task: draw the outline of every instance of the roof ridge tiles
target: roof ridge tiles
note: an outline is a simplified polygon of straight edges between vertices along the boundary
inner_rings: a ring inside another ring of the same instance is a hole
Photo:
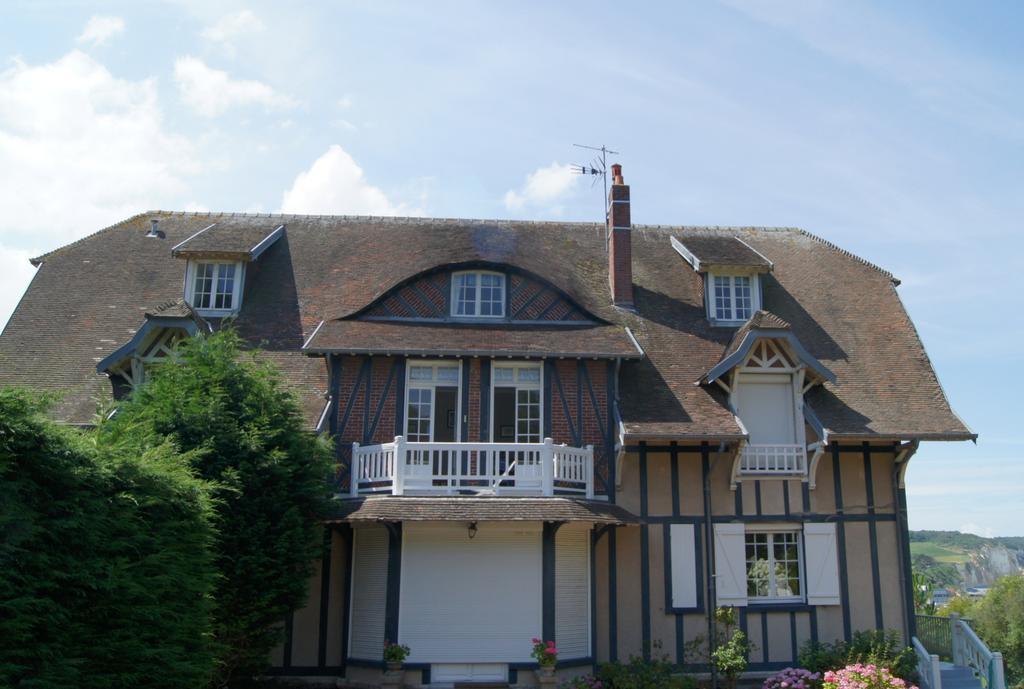
[[[823,244],[829,248],[870,268],[877,270],[889,279],[895,286],[899,286],[902,282],[894,274],[876,264],[817,235],[802,228],[796,228],[800,232],[809,238]]]
[[[38,267],[48,257],[58,252],[82,243],[96,236],[116,228],[144,216],[154,213],[154,211],[141,212],[100,229],[42,254],[29,260],[33,266]]]
[[[187,217],[209,217],[303,219],[333,219],[372,220],[376,222],[407,224],[417,221],[427,221],[464,226],[483,223],[536,225],[601,227],[603,223],[588,221],[575,221],[469,218],[441,218],[425,216],[389,216],[334,214],[267,213],[240,211],[179,211],[154,209],[138,213],[31,259],[32,265],[37,267],[49,257],[60,251],[77,245],[96,236],[126,224],[141,217],[156,215]],[[633,224],[633,230],[683,231],[688,230],[718,231],[797,232],[839,253],[881,273],[898,286],[902,282],[888,270],[805,229],[791,226]]]

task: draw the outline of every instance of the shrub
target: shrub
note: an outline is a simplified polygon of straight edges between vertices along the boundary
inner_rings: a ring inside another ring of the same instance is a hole
[[[976,603],[972,612],[972,626],[991,649],[1003,653],[1007,685],[1024,684],[1024,577],[1014,575],[999,579],[986,596]]]
[[[590,674],[578,675],[569,680],[563,682],[559,685],[559,689],[606,689],[605,685],[597,676]]]
[[[826,671],[840,669],[846,665],[846,645],[842,642],[830,643],[811,640],[807,642],[802,646],[798,655],[798,662],[799,666],[820,676]]]
[[[735,687],[738,678],[747,669],[750,646],[745,634],[737,629],[726,642],[717,646],[711,653],[711,659],[716,669],[726,681],[727,686]]]
[[[323,529],[318,522],[330,493],[328,477],[332,461],[330,446],[307,431],[293,396],[285,390],[277,370],[259,360],[258,353],[244,355],[239,337],[229,329],[214,334],[191,337],[179,346],[175,362],[157,365],[105,429],[115,438],[143,427],[171,440],[190,454],[191,465],[200,476],[216,483],[219,535],[214,556],[219,576],[214,599],[214,636],[219,648],[215,684],[224,684],[264,671],[272,648],[282,640],[285,615],[304,604],[314,561],[323,554]]]
[[[823,689],[918,689],[902,679],[895,676],[886,668],[874,665],[853,664],[839,670],[826,672],[824,676]]]
[[[819,689],[821,686],[821,675],[818,673],[814,673],[802,668],[786,668],[781,671],[769,677],[763,682],[762,689]]]
[[[801,667],[812,672],[821,673],[838,670],[847,666],[857,664],[878,666],[888,668],[896,676],[908,682],[916,681],[916,657],[912,649],[903,645],[900,635],[896,631],[868,630],[855,633],[849,642],[838,641],[833,644],[809,641],[801,649],[798,660]]]
[[[135,687],[142,689],[193,689],[207,683],[213,671],[210,594],[214,586],[210,486],[192,476],[187,460],[167,440],[140,432],[134,437],[145,439],[143,452],[133,444],[57,426],[44,417],[45,405],[27,392],[0,388],[0,640],[0,686],[31,686],[40,689]]]
[[[604,689],[695,689],[696,683],[694,679],[688,676],[675,674],[673,666],[666,656],[661,656],[648,660],[635,656],[631,656],[627,662],[611,662],[603,664],[599,667],[597,679],[602,683]]]

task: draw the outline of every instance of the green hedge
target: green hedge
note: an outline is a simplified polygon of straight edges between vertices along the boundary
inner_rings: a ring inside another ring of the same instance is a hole
[[[209,485],[194,476],[187,461],[170,442],[138,430],[130,443],[59,427],[44,418],[45,405],[28,392],[0,388],[0,686],[45,688],[196,688],[208,682],[215,664],[211,648],[211,595],[215,579],[210,547],[214,535]],[[137,441],[144,439],[145,451],[138,451]]]

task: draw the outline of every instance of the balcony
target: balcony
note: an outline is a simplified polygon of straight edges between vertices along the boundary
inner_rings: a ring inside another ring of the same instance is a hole
[[[806,450],[803,445],[795,444],[778,444],[774,445],[760,444],[748,444],[743,447],[740,464],[740,473],[744,475],[807,475],[807,457]]]
[[[354,497],[373,494],[408,495],[473,495],[572,496],[593,497],[593,446],[578,448],[556,444],[549,438],[540,443],[469,443],[447,442],[412,443],[399,436],[390,443],[364,446],[353,442],[350,496]]]

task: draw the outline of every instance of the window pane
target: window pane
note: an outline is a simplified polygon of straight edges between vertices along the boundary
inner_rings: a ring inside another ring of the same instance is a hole
[[[480,275],[480,315],[485,316],[500,316],[504,315],[504,276],[485,273]]]
[[[768,542],[768,534],[762,533],[746,534],[746,564],[748,588],[748,597],[768,597],[770,593],[770,566]]]
[[[196,265],[193,292],[193,306],[200,309],[211,308],[213,289],[214,270],[215,268],[214,264],[201,263]]]
[[[721,276],[715,276],[714,281],[715,317],[720,320],[732,320],[732,303],[730,278]]]
[[[496,383],[507,383],[513,381],[514,370],[510,368],[494,368],[494,379]]]
[[[426,366],[412,366],[410,370],[410,380],[432,380],[433,376],[433,371],[432,367]]]
[[[430,442],[430,424],[433,390],[429,388],[409,388],[408,393],[407,416],[407,439],[411,442]],[[425,368],[429,371],[430,367],[413,367],[417,368]]]
[[[526,383],[540,383],[540,368],[529,367],[531,368],[520,368],[517,373],[519,382]]]
[[[458,367],[456,366],[442,366],[437,368],[437,380],[448,382],[457,381],[459,376]]]
[[[750,318],[752,314],[751,278],[739,276],[734,278],[735,306],[734,318],[738,320],[746,320]]]
[[[217,267],[217,283],[214,308],[221,309],[231,309],[233,306],[233,299],[236,264],[219,264]]]
[[[475,273],[463,273],[455,276],[455,315],[469,316],[476,315],[476,279],[477,277]]]
[[[540,442],[540,391],[535,389],[517,389],[516,394],[517,442],[526,442],[533,443]]]

